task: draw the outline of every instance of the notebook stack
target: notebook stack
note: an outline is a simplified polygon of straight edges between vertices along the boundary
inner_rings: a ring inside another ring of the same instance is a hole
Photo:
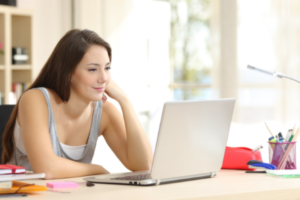
[[[33,179],[44,178],[46,174],[42,173],[34,173],[26,172],[26,171],[25,167],[18,166],[14,165],[6,164],[0,164],[0,189],[9,187],[14,180],[20,180]]]
[[[7,177],[9,177],[13,174],[25,174],[26,171],[24,167],[17,166],[13,165],[5,164],[1,164],[0,167],[0,190],[7,189],[13,188],[12,187],[12,181]]]
[[[0,184],[0,190],[4,189],[8,189],[12,188],[12,184],[13,186],[12,181],[1,181]]]
[[[37,179],[46,177],[44,173],[34,173],[26,171],[25,167],[7,164],[0,164],[0,197],[2,197],[7,194],[12,194],[14,193],[22,187],[20,191],[21,192],[26,192],[45,191],[47,187],[30,184],[29,184],[21,182],[17,182],[16,180]]]
[[[15,174],[25,174],[26,170],[24,167],[14,165],[6,164],[0,164],[0,175]]]

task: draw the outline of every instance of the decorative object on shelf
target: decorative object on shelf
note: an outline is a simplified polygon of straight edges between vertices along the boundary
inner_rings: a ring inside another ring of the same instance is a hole
[[[0,54],[4,55],[4,51],[2,49],[3,45],[2,47],[2,43],[0,43]]]
[[[12,64],[26,64],[28,59],[27,50],[26,48],[17,47],[13,47],[15,48],[12,48]]]
[[[12,6],[16,6],[16,0],[0,0],[0,4],[5,5]]]

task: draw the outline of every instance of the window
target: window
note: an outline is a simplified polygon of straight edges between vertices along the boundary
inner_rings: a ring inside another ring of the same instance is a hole
[[[209,17],[210,19],[210,4],[209,0],[169,0],[171,8],[170,60],[171,64],[171,80],[170,87],[173,99],[174,100],[190,100],[210,98],[212,96],[211,81],[211,77],[212,59],[210,53],[210,38],[211,40]]]

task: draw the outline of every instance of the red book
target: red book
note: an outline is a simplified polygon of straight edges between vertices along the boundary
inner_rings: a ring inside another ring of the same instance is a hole
[[[3,174],[1,175],[6,174],[24,174],[26,171],[25,167],[18,166],[9,164],[0,164],[0,175]]]

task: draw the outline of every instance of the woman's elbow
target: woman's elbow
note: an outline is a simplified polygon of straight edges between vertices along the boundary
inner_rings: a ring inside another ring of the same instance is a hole
[[[34,174],[35,173],[44,173],[45,175],[44,179],[47,180],[55,179],[55,177],[54,173],[50,168],[44,167],[36,167],[32,166]]]
[[[54,177],[52,173],[48,172],[46,172],[45,175],[44,179],[46,180],[50,180],[54,179]]]
[[[44,179],[47,180],[55,179],[55,176],[53,172],[49,170],[34,170],[34,173],[44,173],[45,175]]]

